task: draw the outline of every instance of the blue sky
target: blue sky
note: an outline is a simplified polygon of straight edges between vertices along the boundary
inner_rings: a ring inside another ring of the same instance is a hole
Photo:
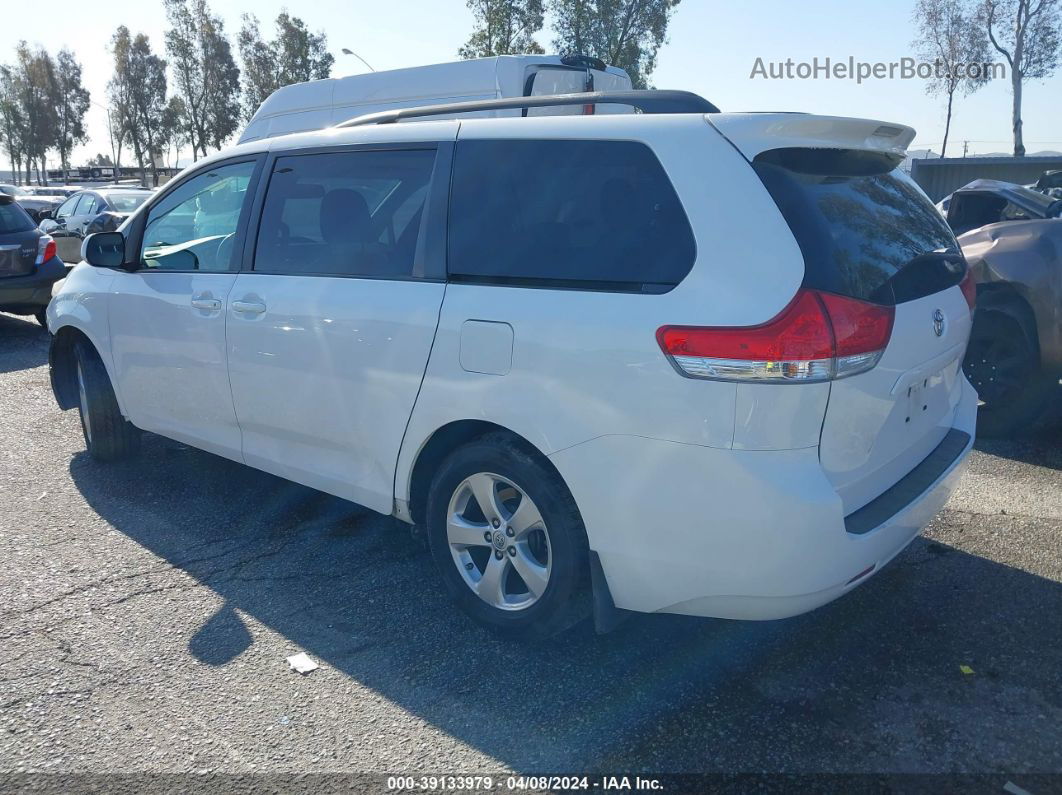
[[[875,80],[863,83],[822,79],[773,81],[749,78],[758,56],[767,61],[826,59],[892,62],[910,54],[914,28],[910,15],[915,0],[891,0],[887,4],[860,0],[761,0],[757,2],[683,0],[672,20],[669,43],[661,49],[653,82],[660,88],[682,88],[702,94],[725,110],[786,110],[877,118],[910,124],[919,131],[913,148],[938,147],[943,136],[943,102],[925,95],[923,83],[917,80]],[[230,36],[236,33],[242,11],[253,10],[265,24],[283,7],[303,18],[312,29],[325,29],[330,48],[337,57],[336,75],[356,73],[365,69],[357,59],[339,54],[342,47],[356,51],[378,70],[451,60],[471,29],[472,17],[461,0],[316,0],[312,3],[286,3],[275,0],[213,0],[213,7],[225,19]],[[104,103],[111,62],[106,45],[118,23],[148,34],[160,51],[165,21],[161,0],[111,0],[99,7],[69,0],[51,0],[45,7],[22,0],[6,0],[0,32],[0,59],[9,60],[20,37],[57,51],[62,45],[74,49],[84,66],[86,82],[96,102]],[[963,140],[970,140],[970,152],[1010,151],[1010,86],[1000,81],[957,103],[949,154],[960,154]],[[1054,78],[1025,87],[1025,137],[1030,153],[1043,149],[1062,150],[1062,69]],[[75,152],[75,161],[108,148],[104,110],[93,106],[88,120],[93,142]],[[539,38],[550,52],[548,29]]]

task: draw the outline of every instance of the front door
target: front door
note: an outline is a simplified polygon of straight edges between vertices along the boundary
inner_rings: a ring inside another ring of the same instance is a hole
[[[436,146],[421,145],[403,149],[363,149],[277,157],[270,174],[255,250],[253,270],[240,273],[233,287],[228,311],[229,377],[243,440],[244,460],[250,465],[354,501],[386,514],[392,512],[394,471],[401,440],[421,382],[434,336],[444,291],[441,212],[430,212],[437,190],[445,191],[448,178],[436,171]],[[448,159],[440,157],[440,169],[448,169]]]
[[[73,214],[67,221],[67,236],[63,239],[70,259],[63,257],[60,251],[60,257],[67,261],[76,263],[81,261],[81,245],[85,237],[88,226],[100,211],[101,202],[96,194],[90,193],[84,193],[79,200]]]
[[[73,224],[76,208],[83,194],[76,194],[62,203],[55,211],[52,219],[45,220],[41,225],[41,229],[52,236],[56,243],[58,256],[66,263],[77,263],[80,259],[80,238],[74,235]]]
[[[199,171],[162,196],[149,210],[139,241],[139,271],[118,273],[112,286],[115,296],[110,305],[112,351],[118,388],[130,420],[138,427],[239,460],[241,444],[226,370],[225,309],[236,275],[249,208],[247,198],[254,185],[258,160],[226,163]]]

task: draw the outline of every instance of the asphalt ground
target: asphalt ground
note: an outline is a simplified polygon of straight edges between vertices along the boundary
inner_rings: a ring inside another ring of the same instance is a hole
[[[452,609],[436,581],[429,556],[401,524],[351,504],[162,438],[147,435],[140,458],[120,465],[96,465],[85,453],[76,412],[59,412],[47,382],[47,333],[30,320],[1,315],[0,337],[0,771],[311,773],[689,772],[827,774],[949,773],[990,774],[1022,785],[1023,778],[1062,770],[1062,430],[1021,441],[979,442],[958,492],[921,538],[869,583],[831,605],[795,619],[760,623],[639,615],[605,637],[579,626],[545,645],[527,646],[495,640]],[[289,671],[286,656],[306,652],[321,667],[306,676]],[[1037,793],[1062,784],[1059,776],[1037,780]]]

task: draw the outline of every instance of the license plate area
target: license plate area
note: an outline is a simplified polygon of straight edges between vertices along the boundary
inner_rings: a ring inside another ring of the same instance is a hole
[[[24,275],[28,271],[21,255],[21,246],[16,245],[14,246],[0,246],[0,276]]]
[[[937,371],[926,375],[908,384],[905,395],[901,397],[901,404],[905,409],[904,426],[912,432],[919,434],[938,422],[946,413],[949,403],[949,392],[943,371]]]

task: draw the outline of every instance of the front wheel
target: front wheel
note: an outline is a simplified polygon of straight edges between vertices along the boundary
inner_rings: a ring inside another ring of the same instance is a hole
[[[122,416],[105,366],[96,351],[88,344],[83,342],[75,346],[75,375],[78,392],[78,408],[87,450],[95,460],[107,462],[118,460],[132,456],[139,448],[140,432]]]
[[[34,317],[39,324],[47,330],[47,307],[43,307],[35,311]]]
[[[504,435],[490,435],[458,449],[442,465],[434,478],[427,505],[427,530],[434,561],[448,592],[462,609],[481,624],[509,637],[542,638],[555,634],[589,615],[585,531],[575,503],[563,482],[550,467]]]

